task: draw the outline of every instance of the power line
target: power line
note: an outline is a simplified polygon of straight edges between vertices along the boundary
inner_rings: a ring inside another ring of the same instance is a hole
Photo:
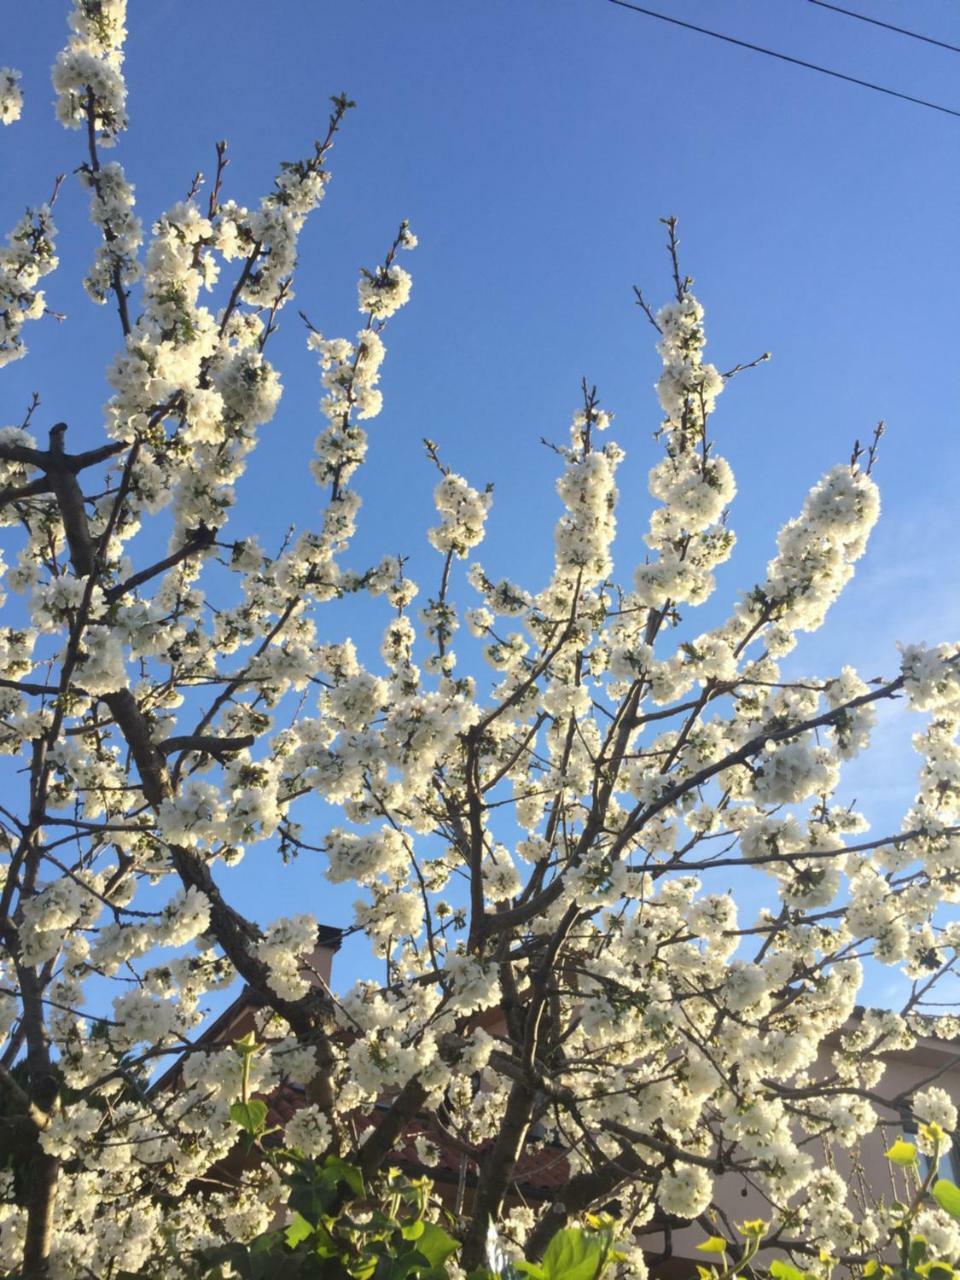
[[[715,38],[721,41],[743,48],[847,82],[899,99],[955,117],[960,119],[960,111],[907,94],[773,50],[648,9],[625,0],[609,0],[614,4],[637,13]]]
[[[883,28],[950,51],[960,53],[960,46],[948,43],[911,30],[900,27],[855,11],[847,9],[824,0],[809,0],[809,2],[819,6],[867,23]]]

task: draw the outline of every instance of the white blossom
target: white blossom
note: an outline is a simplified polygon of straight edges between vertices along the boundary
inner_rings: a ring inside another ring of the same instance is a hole
[[[0,120],[4,125],[8,125],[18,120],[21,116],[23,104],[23,93],[20,87],[21,73],[14,69],[7,67],[0,67]]]

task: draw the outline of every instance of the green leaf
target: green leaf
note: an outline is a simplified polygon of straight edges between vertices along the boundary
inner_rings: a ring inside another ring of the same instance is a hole
[[[317,1224],[311,1247],[313,1253],[317,1258],[326,1259],[339,1259],[341,1255],[341,1245],[334,1237],[329,1229],[333,1219],[327,1218]]]
[[[956,1275],[954,1268],[947,1262],[934,1260],[919,1264],[916,1268],[918,1274],[924,1277],[924,1280],[952,1280]]]
[[[708,1239],[696,1246],[697,1250],[707,1253],[722,1254],[726,1252],[727,1246],[727,1241],[723,1238],[716,1236],[710,1236]]]
[[[546,1280],[546,1274],[542,1267],[537,1263],[521,1260],[514,1263],[515,1269],[524,1275],[530,1276],[532,1280]]]
[[[377,1280],[405,1280],[412,1275],[420,1275],[430,1265],[416,1250],[412,1249],[402,1253],[384,1255],[377,1267],[375,1274]]]
[[[334,1155],[328,1155],[325,1160],[323,1166],[324,1175],[332,1175],[335,1183],[343,1182],[347,1184],[353,1193],[358,1196],[364,1195],[364,1184],[362,1175],[359,1169]]]
[[[295,1212],[293,1220],[284,1233],[285,1242],[289,1248],[294,1249],[300,1243],[314,1234],[314,1227],[299,1212]]]
[[[298,1280],[306,1274],[301,1267],[278,1247],[275,1251],[262,1251],[257,1247],[265,1237],[260,1237],[250,1245],[237,1242],[200,1251],[199,1256],[204,1268],[203,1275],[209,1274],[210,1268],[229,1263],[233,1274],[244,1280]],[[279,1245],[279,1237],[274,1233],[266,1233],[266,1239]]]
[[[424,1222],[422,1232],[416,1239],[416,1250],[427,1262],[432,1267],[440,1267],[459,1247],[459,1243],[441,1227],[434,1223]]]
[[[282,1233],[278,1231],[274,1231],[264,1233],[254,1239],[249,1246],[251,1253],[256,1254],[262,1254],[274,1252],[280,1249]]]
[[[268,1111],[267,1104],[257,1098],[246,1102],[236,1102],[231,1105],[229,1113],[231,1120],[253,1136],[258,1135],[265,1127]]]
[[[234,1042],[233,1047],[235,1051],[242,1057],[247,1057],[257,1053],[259,1049],[254,1033],[251,1031],[244,1037]]]
[[[603,1257],[603,1245],[598,1239],[589,1237],[581,1228],[568,1228],[558,1232],[551,1240],[543,1256],[543,1271],[545,1280],[594,1280]]]
[[[316,1226],[325,1212],[329,1209],[336,1199],[336,1187],[332,1183],[324,1181],[310,1173],[297,1171],[290,1178],[291,1191],[288,1197],[288,1206],[300,1214],[310,1223]]]
[[[370,1256],[350,1265],[345,1272],[355,1280],[369,1280],[375,1276],[378,1260],[376,1256]],[[321,1273],[324,1277],[332,1275],[329,1268]],[[345,1266],[341,1259],[338,1265]]]
[[[885,1153],[886,1158],[899,1167],[909,1167],[916,1163],[917,1153],[916,1145],[899,1138]]]
[[[939,1179],[933,1184],[932,1193],[939,1205],[954,1218],[960,1220],[960,1189],[952,1182],[946,1179]]]
[[[761,1238],[766,1230],[767,1224],[765,1220],[759,1219],[747,1220],[737,1225],[740,1233],[749,1238]]]
[[[403,1239],[409,1241],[415,1241],[423,1234],[426,1224],[421,1218],[402,1226],[401,1232]]]
[[[777,1280],[806,1280],[807,1273],[801,1271],[790,1264],[780,1259],[775,1259],[770,1265],[770,1275]]]

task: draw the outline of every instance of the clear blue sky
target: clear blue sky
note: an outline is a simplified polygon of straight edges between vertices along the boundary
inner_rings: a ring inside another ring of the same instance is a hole
[[[185,192],[196,169],[211,171],[215,139],[231,141],[226,194],[253,205],[268,188],[278,160],[305,155],[324,126],[330,94],[344,89],[358,102],[332,158],[333,184],[303,238],[296,301],[328,335],[355,333],[356,266],[377,261],[401,217],[408,217],[422,244],[406,261],[414,276],[413,300],[389,328],[384,413],[372,426],[373,450],[357,484],[366,506],[350,562],[361,567],[388,552],[407,551],[426,590],[438,567],[420,532],[431,522],[433,476],[419,449],[423,434],[440,441],[445,458],[474,483],[497,482],[490,536],[480,555],[488,569],[539,586],[551,563],[555,465],[539,437],[563,438],[583,373],[598,385],[629,459],[621,470],[621,578],[640,556],[657,414],[652,332],[631,301],[634,282],[656,303],[670,294],[660,215],[680,215],[684,262],[707,309],[711,356],[722,369],[771,349],[773,362],[735,382],[724,395],[714,424],[741,486],[731,521],[741,540],[717,596],[724,606],[761,574],[779,525],[796,511],[807,488],[882,416],[889,423],[878,475],[885,501],[882,525],[847,597],[796,658],[797,669],[826,672],[849,660],[868,678],[895,667],[897,639],[947,640],[958,632],[957,378],[955,353],[960,121],[654,22],[600,0],[376,0],[336,5],[315,0],[131,0],[127,66],[132,127],[118,147],[146,222]],[[2,422],[18,422],[31,390],[42,391],[41,423],[68,420],[75,449],[97,442],[105,369],[118,339],[115,316],[88,303],[78,284],[95,246],[84,195],[71,178],[58,206],[62,270],[47,280],[49,302],[70,320],[29,326],[30,359],[6,368]],[[666,12],[960,109],[960,58],[796,0],[660,0]],[[25,119],[0,133],[0,221],[4,228],[82,160],[82,136],[55,125],[48,66],[65,39],[66,0],[7,6],[0,61],[24,69]],[[292,307],[271,347],[287,391],[238,507],[236,537],[257,527],[271,546],[292,519],[307,524],[318,502],[304,463],[319,424],[317,371]],[[260,876],[247,864],[231,877],[233,896],[265,918],[315,902],[329,923],[343,922],[343,896],[318,885],[316,867],[279,868],[259,849]],[[909,801],[913,768],[906,732],[884,725],[871,766],[852,769],[850,789],[887,829]],[[960,9],[941,0],[849,0],[849,6],[960,45]],[[369,644],[381,617],[363,610],[330,626]]]

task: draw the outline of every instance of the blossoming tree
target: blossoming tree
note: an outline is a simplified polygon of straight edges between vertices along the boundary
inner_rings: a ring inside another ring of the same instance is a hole
[[[0,433],[0,487],[13,621],[0,629],[0,745],[10,760],[0,813],[0,1188],[4,1274],[29,1277],[204,1276],[208,1251],[264,1233],[287,1196],[283,1158],[262,1159],[231,1180],[215,1171],[252,1119],[247,1099],[296,1080],[308,1098],[281,1138],[292,1162],[344,1161],[331,1214],[357,1212],[408,1139],[410,1125],[463,1154],[476,1175],[468,1212],[442,1218],[458,1246],[432,1275],[487,1266],[491,1233],[510,1257],[537,1260],[556,1232],[603,1208],[613,1217],[622,1274],[640,1275],[656,1228],[706,1218],[718,1175],[738,1170],[766,1199],[765,1244],[786,1241],[805,1269],[882,1249],[892,1221],[885,1206],[854,1203],[811,1139],[850,1149],[897,1110],[952,1130],[957,1112],[936,1083],[898,1099],[884,1092],[884,1052],[912,1044],[934,984],[955,965],[960,928],[940,911],[960,896],[960,648],[904,648],[896,675],[866,682],[852,670],[787,680],[780,669],[800,633],[814,631],[851,577],[879,511],[872,445],[824,475],[780,535],[764,579],[728,606],[726,620],[677,646],[672,626],[712,595],[715,567],[731,555],[734,476],[711,438],[710,416],[730,377],[704,360],[703,312],[678,264],[672,220],[673,298],[656,312],[637,296],[657,334],[662,416],[644,561],[618,586],[611,557],[621,450],[608,437],[609,418],[588,386],[561,448],[554,573],[537,591],[488,577],[475,557],[492,499],[446,467],[435,444],[437,582],[420,596],[396,555],[363,567],[348,558],[360,501],[350,483],[369,451],[364,421],[378,414],[385,328],[411,293],[401,254],[417,242],[404,223],[377,270],[361,274],[356,337],[306,336],[319,361],[325,421],[310,464],[325,501],[320,519],[272,556],[230,520],[234,491],[281,396],[267,344],[290,293],[299,233],[325,192],[328,154],[350,102],[335,98],[328,131],[305,160],[286,165],[256,210],[226,199],[222,146],[215,181],[159,216],[145,240],[124,167],[102,157],[127,124],[122,61],[126,0],[73,0],[69,42],[53,68],[59,118],[84,144],[80,174],[101,239],[85,287],[120,322],[102,439],[77,448],[65,423],[41,428],[39,403]],[[314,858],[317,879],[358,886],[355,920],[387,974],[335,996],[307,972],[318,923],[309,912],[266,924],[240,915],[219,887],[218,867],[283,854]],[[919,721],[917,799],[898,830],[867,834],[866,818],[835,801],[842,763],[868,747],[877,704],[894,700]],[[57,267],[51,207],[27,212],[0,251],[0,364],[25,356],[22,330],[45,312],[39,279]],[[382,664],[365,670],[352,644],[328,634],[324,604],[356,591],[385,598]],[[197,1046],[207,996],[241,978],[262,1005],[255,1045]],[[865,958],[902,968],[912,985],[905,1008],[854,1014]],[[571,1176],[552,1201],[528,1205],[515,1192],[518,1164],[535,1152],[566,1160]],[[960,1234],[936,1205],[920,1215],[944,1258],[960,1259]],[[0,69],[0,121],[14,123],[23,106],[17,72]],[[297,803],[313,795],[342,810],[329,829],[299,822]],[[171,535],[166,555],[146,555],[137,531],[161,511]],[[724,884],[763,884],[769,905],[746,918]],[[182,1088],[151,1092],[151,1071],[182,1056]],[[924,1031],[952,1036],[956,1022],[926,1015]],[[469,634],[459,668],[453,644],[462,623]],[[476,677],[475,649],[496,674]]]

